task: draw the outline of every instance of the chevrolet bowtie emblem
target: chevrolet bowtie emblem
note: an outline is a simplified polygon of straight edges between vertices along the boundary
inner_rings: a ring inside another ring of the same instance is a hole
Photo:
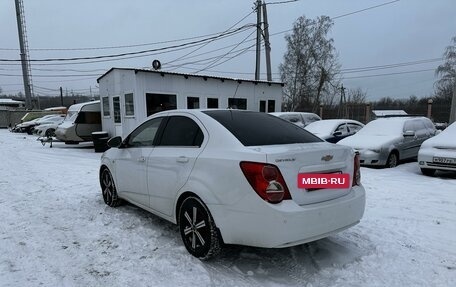
[[[324,161],[329,161],[333,159],[333,156],[331,155],[326,155],[322,157],[321,160]]]

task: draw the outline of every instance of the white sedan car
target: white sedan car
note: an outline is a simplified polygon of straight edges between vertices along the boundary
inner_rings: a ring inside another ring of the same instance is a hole
[[[106,204],[113,207],[125,200],[178,225],[186,249],[193,255],[201,259],[207,259],[217,254],[223,243],[272,248],[288,247],[319,239],[353,226],[359,222],[364,212],[365,202],[365,191],[360,182],[359,158],[351,148],[327,143],[296,125],[264,113],[235,110],[174,110],[161,112],[151,116],[124,139],[112,137],[107,144],[113,147],[102,155],[99,173],[103,199]],[[309,183],[308,177],[331,177],[346,176],[346,185],[306,188],[301,185]]]
[[[443,170],[456,171],[456,122],[455,122],[433,138],[427,140],[422,144],[418,154],[418,162],[423,174],[433,176],[436,170]]]

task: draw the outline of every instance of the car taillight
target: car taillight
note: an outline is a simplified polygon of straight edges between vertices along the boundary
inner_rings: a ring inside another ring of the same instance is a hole
[[[279,169],[275,166],[270,164],[253,162],[241,162],[240,167],[246,178],[256,193],[263,199],[270,203],[278,203],[285,199],[291,199],[291,196],[284,180],[281,174]]]
[[[356,152],[354,159],[354,166],[353,179],[352,186],[357,186],[361,184],[361,180],[360,165],[360,157],[358,152]]]

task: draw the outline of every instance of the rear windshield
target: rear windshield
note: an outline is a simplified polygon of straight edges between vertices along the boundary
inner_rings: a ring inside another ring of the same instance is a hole
[[[251,146],[274,145],[300,143],[321,142],[321,139],[301,128],[287,121],[271,115],[264,113],[246,111],[228,110],[214,110],[212,111],[205,111],[204,113],[215,119],[234,135],[244,146]]]

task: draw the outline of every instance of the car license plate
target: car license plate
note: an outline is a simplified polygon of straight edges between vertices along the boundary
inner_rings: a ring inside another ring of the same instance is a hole
[[[437,157],[433,157],[433,162],[436,163],[452,164],[456,164],[456,158]]]

